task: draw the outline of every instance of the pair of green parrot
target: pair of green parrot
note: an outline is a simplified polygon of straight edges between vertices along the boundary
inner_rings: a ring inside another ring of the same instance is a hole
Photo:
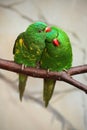
[[[31,67],[38,67],[44,69],[45,69],[48,71],[58,71],[66,70],[70,68],[72,64],[72,49],[70,41],[67,35],[62,29],[58,28],[55,26],[48,27],[48,25],[42,22],[36,22],[32,24],[26,29],[26,31],[20,34],[19,35],[16,40],[14,46],[13,51],[14,57],[14,61],[19,64],[22,64],[22,66]],[[51,98],[52,97],[56,81],[55,79],[46,79],[45,77],[44,82],[43,95],[43,99],[45,103],[45,107],[47,107]],[[27,78],[28,76],[23,74],[19,74],[19,96],[21,101],[22,99],[26,84]]]

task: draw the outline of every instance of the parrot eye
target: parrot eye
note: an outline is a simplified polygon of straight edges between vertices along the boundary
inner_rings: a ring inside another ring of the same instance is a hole
[[[42,30],[37,31],[40,33],[44,31]]]

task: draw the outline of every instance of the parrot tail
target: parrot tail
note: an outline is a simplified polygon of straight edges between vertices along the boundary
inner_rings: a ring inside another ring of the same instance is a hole
[[[51,79],[44,79],[44,86],[43,95],[43,99],[45,102],[45,107],[47,107],[51,98],[53,94],[54,89],[56,81],[57,80]]]
[[[22,100],[22,99],[24,92],[27,80],[27,78],[28,76],[23,74],[19,74],[19,97],[21,102]]]

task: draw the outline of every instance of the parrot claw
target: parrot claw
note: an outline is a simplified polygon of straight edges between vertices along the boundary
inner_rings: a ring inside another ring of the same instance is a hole
[[[24,70],[24,64],[22,64],[22,68],[20,69]]]
[[[47,74],[51,71],[49,69],[46,70]]]
[[[26,69],[26,65],[22,64],[22,68],[20,69],[24,70],[25,67]]]
[[[62,70],[65,71],[67,74],[67,70],[65,69]]]
[[[63,69],[63,71],[65,71],[68,75],[69,77],[70,75],[66,69]]]
[[[35,67],[38,69],[41,67],[37,66]]]
[[[38,70],[40,67],[40,62],[37,62],[36,67]]]
[[[50,72],[49,68],[47,71],[48,72]]]

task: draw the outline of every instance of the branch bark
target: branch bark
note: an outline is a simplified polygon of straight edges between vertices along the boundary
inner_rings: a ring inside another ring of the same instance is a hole
[[[47,72],[46,70],[42,69],[35,68],[29,67],[25,67],[27,68],[22,69],[22,65],[16,64],[15,62],[2,59],[0,59],[0,68],[6,70],[18,73],[22,73],[25,74],[29,76],[40,78],[52,78],[58,80],[63,81],[72,85],[80,89],[81,90],[83,90],[86,94],[87,92],[87,86],[79,82],[71,77],[72,76],[79,74],[86,73],[87,73],[87,64],[80,66],[72,67],[71,69],[67,70],[67,73],[66,71],[58,72]]]

